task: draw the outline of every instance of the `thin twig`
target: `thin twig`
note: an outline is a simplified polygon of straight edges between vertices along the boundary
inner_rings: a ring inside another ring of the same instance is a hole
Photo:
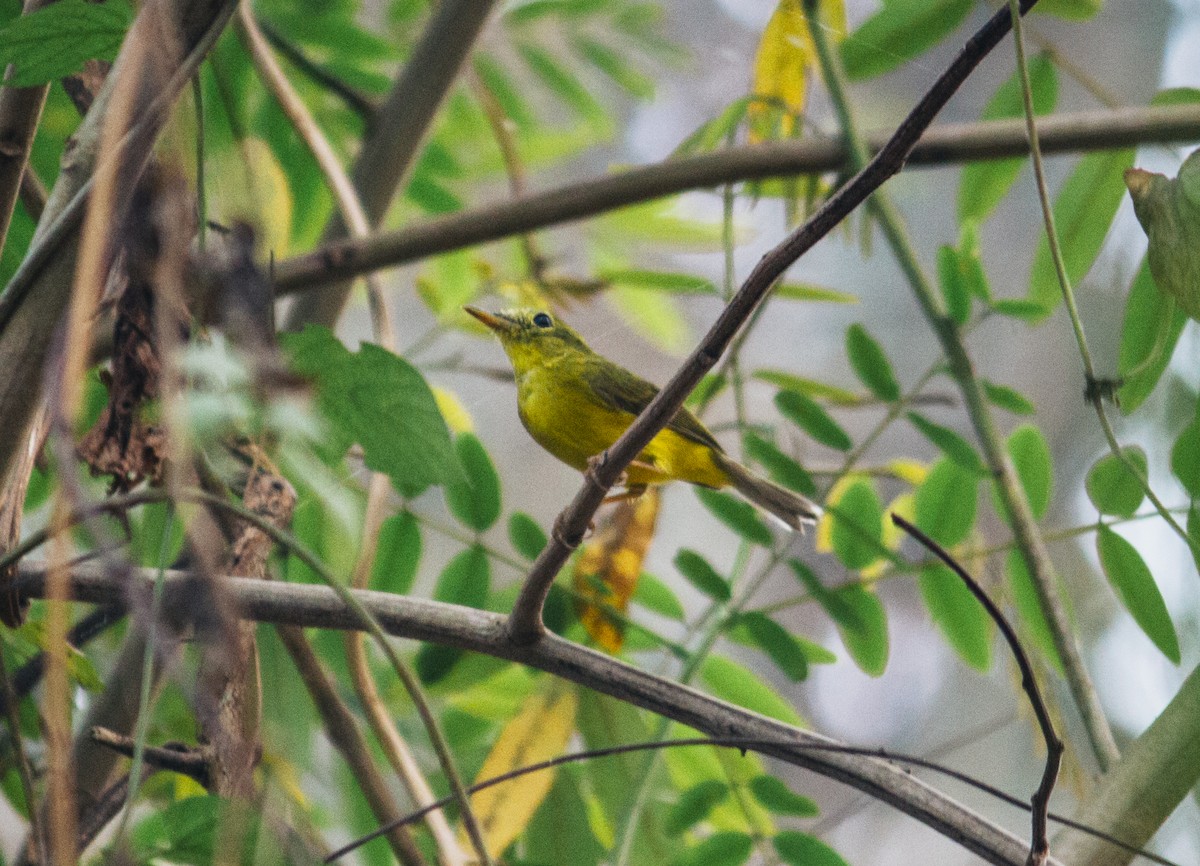
[[[136,767],[139,750],[146,765],[151,768],[170,771],[188,776],[206,788],[210,785],[209,760],[202,750],[190,749],[180,744],[170,744],[160,747],[140,746],[136,739],[102,727],[97,726],[88,731],[92,741],[134,760],[135,766],[130,772],[140,774],[140,767]],[[122,802],[127,803],[134,799],[132,785]]]
[[[891,513],[892,522],[918,541],[955,573],[985,609],[1007,642],[1021,673],[1022,687],[1028,697],[1042,733],[1047,753],[1042,779],[1031,801],[1032,827],[1030,862],[1038,866],[1046,861],[1049,849],[1047,834],[1047,812],[1050,799],[1061,763],[1064,747],[1054,728],[1048,709],[1036,680],[1031,663],[1011,625],[995,603],[949,552],[922,531],[898,514]]]
[[[829,198],[807,222],[763,257],[701,342],[670,381],[612,447],[593,461],[585,474],[585,485],[556,520],[551,540],[535,562],[515,604],[509,623],[510,639],[519,644],[534,642],[545,633],[540,614],[554,578],[585,533],[593,514],[626,467],[674,415],[694,387],[719,358],[780,275],[901,168],[917,140],[943,106],[988,52],[998,44],[1010,27],[1008,8],[997,13],[974,35],[948,69],[934,83],[879,153],[850,181]],[[1024,8],[1034,5],[1032,0],[1026,0]]]
[[[727,183],[788,176],[849,171],[850,155],[844,142],[836,138],[808,138],[730,148],[707,154],[669,159],[616,174],[506,200],[388,232],[378,233],[366,241],[332,240],[317,249],[279,262],[276,271],[276,287],[280,296],[316,289],[361,273],[415,261],[437,254],[598,215],[610,210],[697,189],[708,189]],[[1148,143],[1195,141],[1200,134],[1200,106],[1191,105],[1066,113],[1040,119],[1043,152],[1057,153],[1105,150]],[[936,126],[926,130],[905,162],[905,167],[934,167],[1028,155],[1028,142],[1023,121],[1016,119]],[[878,132],[867,135],[867,146],[873,154],[884,146],[892,133]]]
[[[373,122],[378,107],[372,98],[348,84],[312,60],[299,48],[267,21],[261,20],[258,24],[263,34],[273,47],[297,68],[301,72],[319,85],[337,96],[369,126]]]

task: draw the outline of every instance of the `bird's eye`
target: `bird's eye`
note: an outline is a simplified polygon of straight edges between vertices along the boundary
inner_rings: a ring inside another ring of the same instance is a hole
[[[551,317],[547,313],[539,312],[533,318],[533,323],[540,328],[550,328],[552,325]]]

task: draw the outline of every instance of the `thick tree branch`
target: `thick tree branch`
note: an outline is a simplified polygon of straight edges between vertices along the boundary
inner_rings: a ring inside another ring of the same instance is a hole
[[[494,5],[494,0],[442,0],[389,95],[377,113],[353,171],[354,184],[371,224],[378,227],[413,165],[438,109],[449,92]],[[299,299],[288,313],[286,329],[298,329],[308,322],[330,325],[336,323],[350,290],[350,283],[342,281],[330,287],[328,292]],[[335,217],[328,226],[325,235],[327,241],[345,237],[345,224]]]
[[[517,646],[508,639],[503,616],[475,609],[386,593],[355,590],[354,595],[390,635],[449,645],[525,664],[649,710],[713,736],[775,741],[782,744],[766,749],[764,753],[854,787],[910,815],[957,842],[992,864],[1024,864],[1028,843],[989,822],[891,764],[870,757],[805,751],[804,744],[830,744],[832,740],[761,716],[550,634],[531,646]],[[327,587],[231,578],[227,582],[232,599],[247,618],[299,627],[356,629],[362,620]],[[110,603],[150,594],[157,571],[145,570],[130,576],[109,575],[101,566],[86,563],[74,569],[71,581],[72,596],[81,602]],[[19,567],[21,589],[30,597],[41,597],[45,588],[44,566],[26,561]],[[186,589],[186,573],[168,573],[164,600],[167,610]]]
[[[365,241],[347,240],[328,243],[316,250],[284,260],[276,266],[276,290],[281,296],[324,287],[330,283],[378,269],[402,264],[445,252],[597,215],[613,209],[697,189],[764,178],[843,171],[849,167],[849,153],[841,138],[817,138],[735,147],[703,155],[675,158],[605,177],[509,199],[394,231],[380,233]],[[1062,153],[1109,149],[1143,144],[1194,141],[1200,137],[1200,106],[1192,104],[1162,108],[1134,108],[1061,114],[1038,120],[1043,153]],[[909,167],[937,167],[974,161],[1028,155],[1028,143],[1022,120],[939,125],[924,132],[905,163]],[[866,144],[876,154],[886,143],[891,132],[870,133]]]
[[[903,121],[888,142],[856,176],[829,198],[806,223],[763,256],[696,349],[611,449],[594,460],[587,470],[583,487],[556,520],[551,539],[531,568],[509,619],[509,635],[515,643],[534,642],[546,633],[540,615],[554,578],[584,534],[597,508],[632,460],[671,419],[700,379],[717,361],[781,274],[902,168],[912,148],[947,101],[988,52],[997,45],[1012,26],[1007,7],[997,12],[974,36]],[[1024,0],[1022,10],[1030,8],[1036,0]]]

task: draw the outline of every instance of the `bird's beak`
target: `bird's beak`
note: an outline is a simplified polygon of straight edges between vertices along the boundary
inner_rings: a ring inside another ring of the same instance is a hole
[[[472,306],[466,305],[462,308],[470,315],[498,334],[503,334],[511,331],[514,327],[514,323],[505,318]]]

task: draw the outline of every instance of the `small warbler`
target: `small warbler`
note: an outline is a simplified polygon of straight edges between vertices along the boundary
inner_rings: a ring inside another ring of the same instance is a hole
[[[463,309],[496,333],[513,366],[517,387],[519,417],[531,436],[552,455],[578,470],[585,471],[589,460],[612,446],[660,389],[591,350],[576,332],[546,311],[514,310],[494,314],[467,305]],[[656,435],[626,471],[627,495],[637,496],[649,485],[679,480],[715,489],[730,487],[795,530],[816,522],[822,513],[818,505],[759,476],[729,457],[708,429],[687,408],[680,408],[668,425]]]

